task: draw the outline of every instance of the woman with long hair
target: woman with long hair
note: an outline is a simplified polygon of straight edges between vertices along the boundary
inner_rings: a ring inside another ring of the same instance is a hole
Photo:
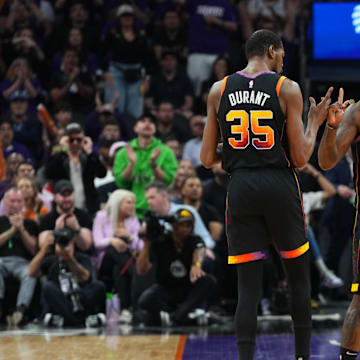
[[[39,102],[39,95],[41,95],[42,91],[40,83],[38,79],[33,72],[28,62],[25,58],[16,58],[10,65],[5,78],[0,85],[0,91],[3,97],[7,102],[11,101],[13,95],[16,91],[20,92],[24,92],[24,97],[28,98],[29,102],[29,107],[32,112],[36,112],[36,107]],[[9,105],[3,104],[5,105],[3,110],[7,110]]]
[[[44,205],[42,201],[38,195],[38,191],[35,182],[31,178],[27,177],[22,177],[16,180],[16,185],[18,189],[22,192],[24,199],[25,204],[23,214],[25,218],[32,220],[38,223],[41,217],[46,215],[50,210]]]
[[[130,311],[131,303],[131,291],[132,279],[135,268],[135,263],[136,255],[143,249],[143,242],[139,237],[140,223],[135,214],[135,194],[127,190],[116,190],[110,196],[103,210],[97,212],[93,226],[93,234],[94,244],[96,251],[96,267],[98,270],[98,278],[106,284],[108,293],[114,291],[119,295],[121,308],[122,309],[119,321],[131,322],[131,315]]]
[[[142,91],[142,85],[144,76],[143,72],[145,67],[149,65],[151,56],[147,44],[145,36],[140,33],[136,27],[135,15],[133,7],[127,4],[123,4],[118,7],[116,15],[116,25],[109,32],[104,41],[104,48],[103,53],[106,55],[111,54],[110,64],[106,78],[105,95],[105,99],[106,103],[112,103],[116,93],[119,94],[117,103],[117,107],[120,113],[129,115],[135,118],[139,117],[143,114],[144,97]]]

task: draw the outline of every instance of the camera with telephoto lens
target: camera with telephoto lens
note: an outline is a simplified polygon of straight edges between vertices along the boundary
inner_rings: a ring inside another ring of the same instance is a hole
[[[59,246],[63,248],[67,246],[72,240],[74,236],[75,235],[73,230],[71,228],[65,227],[63,228],[57,229],[53,231],[54,239],[54,243],[59,245]]]
[[[61,290],[64,295],[69,297],[71,301],[73,314],[77,314],[83,312],[84,308],[80,301],[80,297],[79,286],[77,281],[73,274],[68,268],[66,264],[60,260],[59,265],[59,282]]]
[[[165,234],[167,233],[166,228],[164,223],[168,223],[173,224],[176,219],[174,215],[167,216],[159,215],[151,211],[145,212],[144,220],[146,224],[146,232],[140,235],[150,242],[162,242],[165,238]]]

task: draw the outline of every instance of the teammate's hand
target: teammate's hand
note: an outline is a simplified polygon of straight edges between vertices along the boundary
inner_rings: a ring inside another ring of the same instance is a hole
[[[329,106],[331,102],[331,95],[333,91],[333,87],[330,87],[327,91],[326,95],[322,99],[320,103],[316,104],[315,98],[311,97],[309,99],[310,103],[310,107],[308,117],[309,119],[312,118],[316,121],[319,126],[324,122],[328,114]]]

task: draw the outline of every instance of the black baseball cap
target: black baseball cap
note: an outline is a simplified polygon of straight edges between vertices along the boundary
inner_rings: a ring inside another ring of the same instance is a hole
[[[54,192],[55,194],[59,193],[61,194],[65,192],[65,191],[69,191],[73,192],[74,190],[72,183],[68,180],[62,179],[64,180],[61,180],[57,181],[54,188]]]
[[[174,222],[176,223],[191,222],[194,226],[195,219],[192,213],[188,209],[182,208],[176,211],[173,216],[174,216]]]
[[[79,133],[83,132],[83,130],[80,124],[73,122],[67,125],[65,129],[66,135],[68,135],[74,133]]]

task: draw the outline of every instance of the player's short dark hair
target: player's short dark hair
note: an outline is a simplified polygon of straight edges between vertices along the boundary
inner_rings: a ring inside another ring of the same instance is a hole
[[[279,49],[283,47],[281,39],[278,35],[273,32],[268,30],[263,29],[257,31],[253,33],[246,43],[246,52],[247,60],[255,56],[264,56],[269,46],[274,45],[275,49]]]

